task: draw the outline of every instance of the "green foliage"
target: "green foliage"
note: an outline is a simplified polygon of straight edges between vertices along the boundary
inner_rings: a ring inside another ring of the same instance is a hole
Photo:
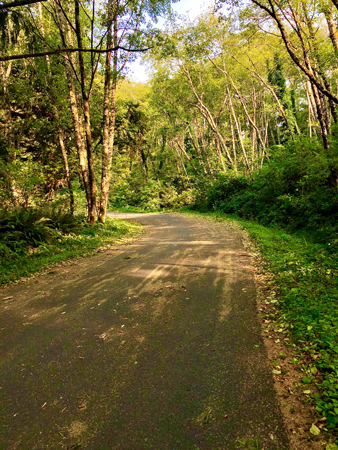
[[[77,231],[79,227],[79,219],[72,216],[70,213],[62,211],[62,207],[46,206],[43,208],[29,208],[26,210],[22,208],[17,208],[13,210],[0,210],[0,243],[8,248],[15,253],[19,254],[26,251],[29,247],[37,247],[43,243],[50,243],[55,236],[53,230],[57,230],[63,233],[68,233]],[[7,252],[4,248],[3,252]]]
[[[208,196],[207,205],[209,209],[222,211],[230,214],[234,213],[246,219],[254,219],[265,225],[279,225],[292,230],[305,230],[315,236],[318,241],[328,243],[335,249],[338,244],[336,234],[338,230],[338,196],[337,189],[334,183],[334,176],[337,163],[334,157],[330,158],[323,153],[319,143],[303,140],[287,147],[277,146],[271,149],[271,163],[264,166],[262,170],[251,179],[242,177],[225,176],[221,177],[213,184]],[[334,143],[331,150],[335,151]]]
[[[16,253],[22,253],[29,247],[36,247],[43,242],[50,242],[52,237],[52,233],[48,223],[49,219],[43,216],[40,210],[30,208],[29,210],[20,209],[16,209],[9,212],[5,210],[0,211],[0,229],[1,243]]]
[[[115,240],[128,234],[132,236],[141,232],[142,227],[135,223],[131,223],[127,221],[107,219],[105,224],[97,223],[91,227],[87,223],[84,216],[68,219],[67,214],[51,208],[45,208],[44,210],[14,211],[9,213],[2,211],[0,221],[0,285],[35,272],[43,267],[74,257],[92,254],[97,248],[112,244]],[[49,211],[50,218],[45,217],[41,220],[42,213],[46,215]],[[27,231],[23,232],[23,227],[27,227]]]
[[[46,205],[41,210],[41,214],[48,219],[48,226],[52,228],[60,231],[65,234],[78,231],[80,225],[80,221],[84,219],[84,216],[75,217],[70,213],[68,211],[64,211],[62,207],[53,205]]]
[[[273,65],[270,69],[268,61],[268,80],[271,85],[275,87],[278,98],[283,102],[286,92],[286,81],[283,70],[283,66],[282,62],[278,53],[275,53],[273,61]]]
[[[132,180],[122,185],[113,193],[114,197],[111,201],[111,207],[119,208],[129,206],[136,207],[146,211],[157,211],[163,209],[176,209],[193,204],[195,197],[195,189],[190,189],[180,192],[172,185],[168,183],[160,182],[154,180],[150,180],[146,183],[138,184],[136,180]]]
[[[307,242],[303,237],[293,236],[282,231],[265,228],[250,222],[242,222],[259,243],[262,254],[267,258],[269,270],[275,275],[277,284],[280,288],[280,308],[283,322],[288,324],[294,341],[298,345],[300,364],[303,356],[307,361],[311,360],[310,366],[306,369],[307,375],[301,380],[306,384],[313,382],[317,384],[320,393],[314,396],[317,412],[322,416],[326,416],[328,427],[334,427],[338,422],[338,414],[334,411],[338,406],[338,390],[337,386],[338,366],[338,317],[336,304],[338,299],[338,257],[322,245]],[[320,369],[318,373],[314,368]]]

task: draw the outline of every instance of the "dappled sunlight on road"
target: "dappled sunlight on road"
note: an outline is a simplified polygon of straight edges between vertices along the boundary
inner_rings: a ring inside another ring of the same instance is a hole
[[[18,442],[32,442],[39,435],[38,448],[46,448],[46,442],[54,448],[65,449],[80,442],[83,447],[94,450],[105,444],[108,449],[115,441],[117,449],[193,449],[201,441],[205,449],[232,448],[238,438],[248,434],[247,423],[259,434],[265,435],[267,426],[283,440],[283,431],[275,401],[271,378],[263,367],[264,352],[253,346],[260,341],[250,258],[243,249],[239,232],[221,225],[175,215],[127,215],[132,218],[140,220],[149,231],[140,241],[82,260],[20,285],[9,288],[5,295],[14,297],[0,305],[3,327],[0,331],[3,344],[1,359],[4,409],[8,412],[2,418],[9,435]],[[261,429],[260,410],[270,420]],[[263,380],[269,397],[268,404],[261,390]],[[210,421],[210,429],[202,426],[207,416]],[[255,371],[246,363],[255,360]],[[222,419],[226,410],[230,420]],[[16,425],[11,420],[17,412]],[[42,437],[39,433],[42,428],[46,430]],[[256,400],[247,402],[248,395]],[[237,412],[247,419],[243,422]]]

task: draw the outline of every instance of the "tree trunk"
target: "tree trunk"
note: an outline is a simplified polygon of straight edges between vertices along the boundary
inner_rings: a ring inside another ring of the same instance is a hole
[[[88,209],[88,220],[90,224],[94,224],[96,220],[96,207],[97,209],[96,200],[97,195],[93,157],[93,149],[91,129],[91,125],[89,103],[89,98],[86,91],[85,67],[82,49],[83,49],[82,36],[80,17],[80,9],[79,0],[74,0],[75,8],[75,28],[77,43],[79,49],[78,56],[80,75],[82,99],[82,107],[83,111],[86,140],[87,159],[88,167],[89,183],[90,195]]]
[[[77,96],[73,81],[72,65],[75,70],[75,57],[73,56],[67,56],[62,60],[65,69],[67,82],[71,113],[76,144],[78,157],[82,179],[86,196],[87,211],[89,216],[90,194],[90,190],[88,170],[86,154],[86,149],[83,134],[82,122],[79,113],[77,103]],[[62,15],[58,6],[56,5],[56,11],[58,22],[57,24],[64,46],[67,46],[67,42]],[[70,29],[68,27],[68,38],[70,44],[72,45],[70,33]]]
[[[12,62],[10,61],[7,66],[5,62],[0,62],[0,74],[3,90],[3,95],[5,106],[5,128],[4,133],[7,139],[7,146],[9,150],[7,157],[8,162],[14,163],[16,159],[16,146],[13,131],[13,119],[12,115],[10,98],[8,88],[8,81],[10,77],[12,69]],[[20,202],[19,195],[18,191],[17,191],[15,179],[11,173],[8,173],[9,188],[11,193],[13,205],[18,206]],[[11,44],[11,34],[8,14],[5,19],[7,22],[7,28],[8,40]]]
[[[237,132],[238,137],[242,151],[244,158],[245,163],[248,170],[251,175],[251,170],[243,140],[241,126],[235,111],[233,105],[231,97],[231,94],[228,86],[227,85],[228,99],[230,110],[232,115],[236,126]]]
[[[202,115],[208,122],[213,132],[217,137],[227,157],[227,159],[232,168],[234,168],[233,161],[225,143],[222,135],[209,110],[203,102],[201,98],[198,94],[191,79],[190,74],[188,69],[181,65],[181,70],[187,79],[191,89],[197,101],[196,107],[198,108]]]
[[[204,174],[207,175],[207,172],[204,163],[200,148],[198,142],[196,144],[193,138],[192,134],[189,129],[188,132],[190,139],[197,154],[199,161],[200,165],[202,168]]]
[[[323,143],[325,150],[328,150],[329,148],[328,132],[327,125],[323,111],[322,106],[322,105],[318,91],[316,87],[316,86],[311,83],[311,87],[314,100],[318,119],[319,120],[321,135]]]
[[[179,151],[179,147],[174,145],[174,149],[175,148],[180,162],[184,171],[186,177],[189,184],[190,186],[190,179],[188,174],[183,160],[182,157],[181,153]],[[182,183],[184,183],[183,181],[182,179]]]
[[[149,148],[148,151],[148,156],[151,162],[153,169],[155,175],[158,183],[160,183],[160,182],[156,168],[154,160],[151,152],[151,148]]]
[[[215,179],[214,172],[211,165],[210,160],[207,153],[206,149],[206,145],[203,134],[203,130],[199,125],[197,121],[196,120],[196,125],[198,129],[201,142],[202,146],[201,144],[202,152],[203,154],[207,164],[209,172],[212,178]],[[205,126],[205,119],[204,121],[204,128]]]
[[[326,19],[328,25],[330,38],[335,51],[337,56],[338,56],[338,37],[337,30],[335,22],[333,15],[333,11],[332,7],[324,8],[324,12]]]
[[[116,80],[117,74],[117,50],[115,50],[113,56],[113,81],[111,74],[111,58],[112,52],[108,52],[106,56],[104,99],[103,128],[102,168],[101,179],[101,185],[100,204],[98,214],[98,218],[100,222],[104,223],[106,218],[109,195],[109,189],[111,177],[111,168],[114,143],[116,112],[116,92],[117,84]],[[108,5],[108,22],[110,22],[107,37],[107,48],[111,47],[113,42],[116,47],[117,39],[117,4],[115,11],[113,11],[113,0],[109,0]]]
[[[72,214],[74,214],[75,204],[74,198],[74,194],[72,184],[70,177],[70,172],[69,168],[68,157],[66,147],[64,141],[64,136],[63,131],[60,125],[60,119],[58,110],[56,105],[54,89],[53,80],[50,64],[50,60],[48,55],[46,55],[47,72],[48,76],[46,80],[46,89],[49,93],[51,97],[52,102],[53,112],[56,121],[58,125],[58,138],[64,165],[65,177],[68,186],[69,194],[70,210]],[[43,20],[43,16],[41,3],[39,3],[38,6],[41,33],[44,38],[45,36],[45,32]],[[46,51],[46,44],[45,49]]]
[[[224,173],[226,173],[226,169],[222,153],[221,152],[221,151],[217,137],[215,137],[215,145],[217,153],[221,162],[222,168]]]
[[[195,173],[198,174],[198,172],[195,165],[193,163],[191,159],[183,147],[184,146],[181,146],[178,140],[176,142],[178,146],[181,151],[185,156],[188,160],[192,167]]]

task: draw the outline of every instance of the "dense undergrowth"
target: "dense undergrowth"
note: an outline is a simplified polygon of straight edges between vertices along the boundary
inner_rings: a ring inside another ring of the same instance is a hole
[[[163,181],[153,180],[147,181],[132,178],[112,189],[112,198],[110,202],[110,207],[116,210],[123,210],[155,212],[157,211],[177,209],[194,203],[196,194],[195,186],[185,190],[179,188],[176,184]]]
[[[304,140],[285,147],[275,147],[271,149],[270,163],[265,165],[260,172],[247,176],[221,176],[213,184],[208,191],[201,193],[196,205],[197,209],[209,211],[219,211],[229,214],[235,214],[247,220],[254,220],[264,225],[282,226],[292,232],[306,232],[314,240],[334,249],[338,249],[338,190],[337,186],[338,174],[338,147],[337,142],[333,141],[329,155],[324,153],[321,144],[317,141]]]
[[[74,217],[60,208],[44,207],[45,208],[15,209],[10,211],[2,210],[0,214],[0,285],[5,283],[33,273],[50,264],[55,263],[74,257],[88,255],[98,248],[110,245],[118,239],[126,235],[132,236],[140,232],[141,226],[128,221],[107,219],[105,224],[97,223],[93,226],[87,224],[84,216],[80,215]]]

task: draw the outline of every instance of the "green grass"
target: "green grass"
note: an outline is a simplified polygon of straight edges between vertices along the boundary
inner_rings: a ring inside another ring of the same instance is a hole
[[[332,429],[337,428],[338,422],[338,255],[330,251],[330,247],[309,241],[308,237],[291,234],[276,228],[268,228],[253,222],[247,221],[220,213],[194,213],[194,215],[200,215],[215,221],[233,221],[248,231],[255,242],[263,258],[265,269],[273,274],[275,283],[279,291],[277,307],[279,312],[279,318],[290,331],[290,337],[297,353],[298,369],[304,371],[305,389],[310,389],[315,384],[319,391],[311,397],[318,415],[327,417],[326,426]]]
[[[123,207],[114,207],[110,209],[110,212],[132,213],[156,214],[162,214],[174,212],[177,212],[177,209],[165,208],[160,208],[151,210],[146,210],[142,207],[132,206],[127,206]]]
[[[123,207],[114,207],[110,209],[111,212],[115,212],[130,213],[149,213],[149,211],[145,211],[144,208],[139,207],[135,206],[127,206]]]
[[[80,231],[75,234],[62,235],[61,233],[55,234],[54,238],[51,243],[42,243],[37,248],[31,249],[32,253],[27,252],[13,255],[9,258],[0,259],[0,285],[32,274],[47,266],[69,259],[82,256],[88,256],[94,253],[99,248],[112,245],[121,238],[130,238],[142,233],[142,226],[136,223],[124,220],[108,218],[105,224],[96,223],[93,227],[86,226],[82,227]]]

